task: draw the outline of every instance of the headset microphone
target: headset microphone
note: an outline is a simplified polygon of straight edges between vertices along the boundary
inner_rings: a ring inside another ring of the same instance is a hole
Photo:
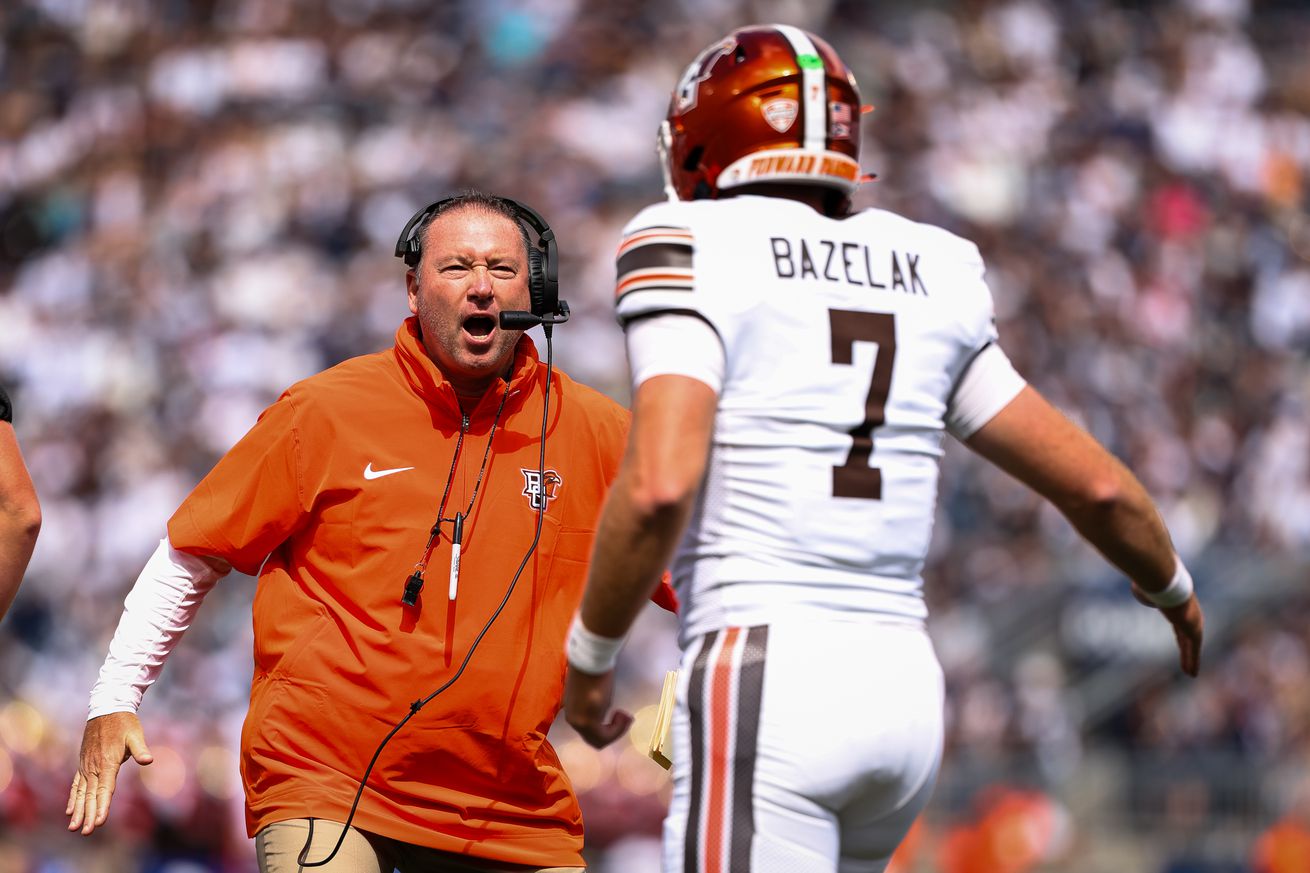
[[[559,300],[557,312],[538,315],[526,310],[511,310],[499,312],[499,328],[507,330],[526,330],[538,325],[551,326],[568,321],[571,314],[567,301]]]

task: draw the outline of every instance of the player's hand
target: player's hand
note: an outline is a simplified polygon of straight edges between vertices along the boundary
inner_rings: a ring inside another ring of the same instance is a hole
[[[566,720],[588,743],[597,748],[603,748],[625,734],[633,722],[633,715],[621,710],[612,710],[613,671],[598,676],[580,671],[570,666],[567,673],[563,700]]]
[[[1198,676],[1204,627],[1204,616],[1198,600],[1194,594],[1185,602],[1176,607],[1164,608],[1157,607],[1148,599],[1134,582],[1132,589],[1134,597],[1143,604],[1156,609],[1163,615],[1173,628],[1180,656],[1180,666],[1184,673],[1193,677]]]
[[[105,823],[121,764],[130,757],[141,765],[149,765],[154,759],[146,744],[141,724],[136,714],[131,712],[120,712],[94,718],[86,723],[79,758],[79,768],[73,780],[65,813],[70,816],[68,830],[88,834]]]

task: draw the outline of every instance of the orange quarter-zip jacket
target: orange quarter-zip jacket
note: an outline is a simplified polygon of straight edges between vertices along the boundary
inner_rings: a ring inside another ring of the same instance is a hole
[[[528,337],[519,340],[509,383],[497,381],[467,414],[423,348],[415,318],[400,326],[393,349],[355,358],[292,386],[200,483],[169,521],[169,540],[181,552],[222,557],[243,573],[259,576],[253,608],[255,665],[249,710],[242,733],[242,767],[249,834],[280,820],[310,817],[344,821],[365,768],[379,742],[416,702],[453,678],[505,595],[535,536],[538,500],[547,500],[539,541],[506,601],[455,683],[420,710],[388,743],[369,778],[353,825],[404,842],[506,862],[544,866],[581,865],[582,821],[574,793],[546,736],[558,709],[565,670],[564,639],[581,594],[602,500],[618,469],[627,434],[628,412],[602,395],[555,370],[550,388],[544,479],[537,473],[546,371]],[[457,595],[447,598],[453,524],[442,523],[416,606],[401,603],[405,583],[421,557],[450,476],[446,518],[466,512]],[[492,441],[480,488],[475,485],[489,437]]]

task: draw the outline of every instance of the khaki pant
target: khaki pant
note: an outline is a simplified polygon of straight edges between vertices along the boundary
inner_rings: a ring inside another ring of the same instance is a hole
[[[266,827],[257,834],[255,840],[260,873],[392,873],[395,869],[403,873],[580,873],[585,867],[553,867],[543,868],[486,861],[408,844],[359,830],[350,828],[340,849],[329,864],[315,867],[300,867],[297,859],[310,832],[310,820],[298,819],[275,823]],[[310,862],[321,861],[331,852],[341,834],[342,827],[339,823],[315,819],[313,823],[313,841],[305,860]]]

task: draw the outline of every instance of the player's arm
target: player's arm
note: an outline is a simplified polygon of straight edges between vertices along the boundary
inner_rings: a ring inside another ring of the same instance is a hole
[[[645,602],[655,590],[691,513],[707,463],[717,401],[715,391],[703,382],[682,375],[660,375],[640,384],[634,399],[634,418],[627,451],[602,513],[584,596],[569,639],[569,668],[564,697],[566,719],[589,743],[600,748],[622,735],[631,723],[630,714],[610,711],[613,658]]]
[[[567,642],[569,667],[564,696],[565,717],[586,741],[600,748],[622,735],[631,719],[625,712],[610,713],[612,670],[624,637],[659,581],[691,513],[708,461],[718,398],[725,372],[725,352],[718,334],[703,317],[685,312],[660,312],[627,323],[626,338],[634,385],[634,413],[627,448],[600,519],[586,590]]]
[[[625,457],[602,514],[588,580],[579,614],[584,625],[595,633],[610,637],[623,637],[659,583],[693,507],[707,463],[717,401],[714,391],[702,382],[684,375],[660,375],[640,385],[634,399],[634,421]]]
[[[7,420],[0,420],[0,619],[5,615],[17,592],[35,546],[41,523],[41,513],[37,495],[23,460],[13,428]],[[8,402],[0,395],[0,406],[7,410]]]
[[[631,427],[631,410],[614,404],[620,425],[619,432],[613,442],[606,441],[605,491],[606,495],[612,487],[621,467]],[[670,574],[666,568],[648,601],[671,613],[677,614],[679,607],[678,597],[672,587]],[[594,417],[591,424],[596,424]]]
[[[1034,388],[1028,386],[964,441],[972,449],[1051,501],[1104,557],[1130,577],[1137,595],[1146,602],[1179,590],[1190,592],[1190,579],[1177,556],[1163,520],[1140,481],[1092,437],[1049,404]],[[1198,672],[1204,620],[1197,598],[1192,593],[1180,604],[1160,609],[1175,631],[1183,671],[1194,677]]]
[[[148,687],[154,682],[175,645],[190,626],[205,596],[230,568],[216,558],[202,558],[177,551],[164,539],[143,569],[126,600],[123,613],[90,698],[89,712],[79,755],[79,766],[72,783],[65,813],[70,816],[68,829],[88,834],[106,821],[120,766],[130,757],[143,766],[153,761],[136,711]]]

